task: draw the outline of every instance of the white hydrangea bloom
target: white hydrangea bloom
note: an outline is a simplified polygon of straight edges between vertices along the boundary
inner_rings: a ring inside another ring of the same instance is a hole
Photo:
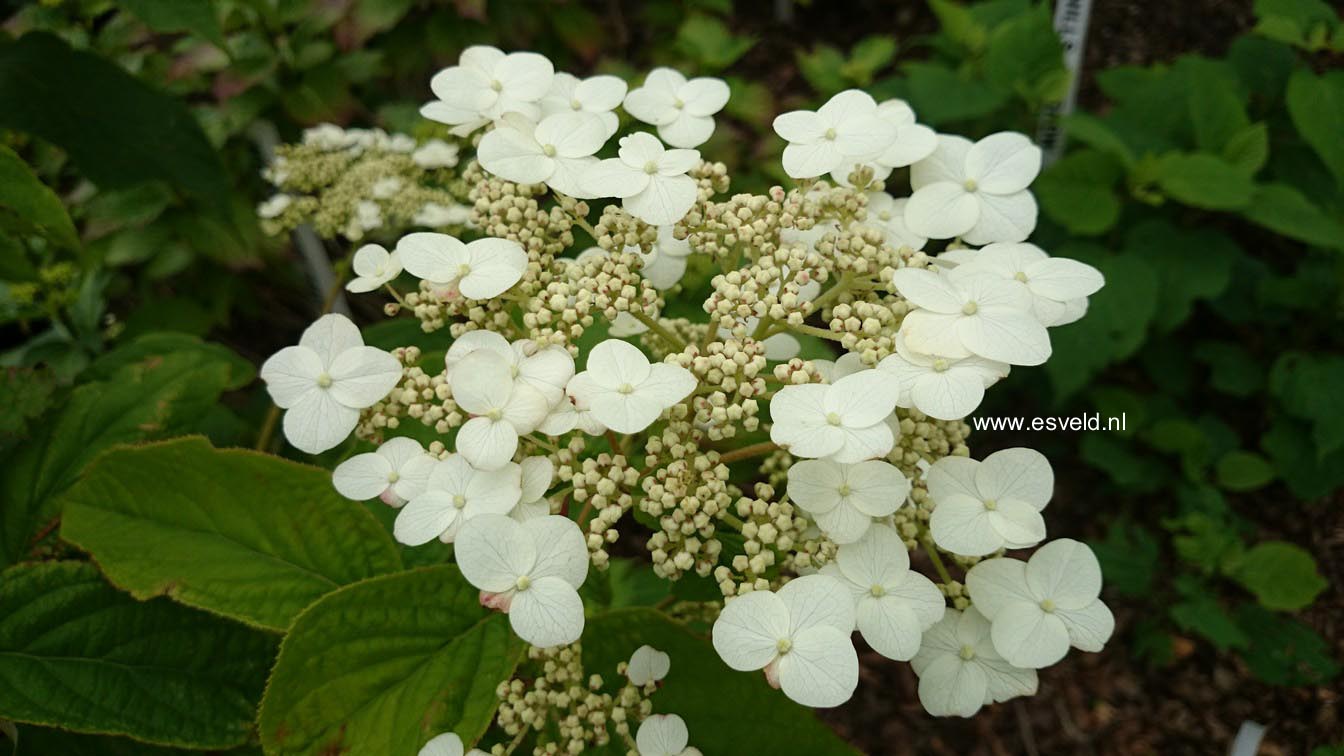
[[[624,107],[636,119],[657,127],[660,138],[672,147],[693,148],[707,142],[716,127],[712,117],[726,105],[730,93],[728,85],[721,79],[705,77],[688,80],[679,72],[670,68],[660,67],[650,72],[642,86],[631,91],[625,98]]]
[[[418,756],[464,756],[464,746],[459,736],[450,732],[437,735],[425,744],[418,753]],[[466,752],[465,756],[490,756],[485,752],[475,748]]]
[[[593,418],[617,433],[635,433],[643,430],[656,421],[662,412],[686,398],[697,386],[696,378],[685,368],[667,363],[650,363],[642,351],[627,342],[616,339],[609,339],[597,345],[589,352],[586,370],[575,375],[566,388],[568,392],[591,408]]]
[[[856,542],[869,531],[874,519],[889,516],[904,504],[911,491],[911,483],[896,467],[883,460],[872,460],[851,464],[843,464],[828,460],[803,460],[788,468],[787,496],[800,508],[836,543],[844,544]]]
[[[550,502],[545,496],[554,479],[555,471],[554,464],[549,457],[535,456],[523,459],[519,464],[521,472],[521,488],[520,501],[510,514],[515,519],[521,522],[551,514]]]
[[[455,556],[464,578],[482,592],[482,604],[507,613],[514,632],[530,644],[543,648],[573,643],[580,638],[584,624],[583,605],[577,591],[586,579],[589,562],[588,552],[583,535],[577,524],[565,517],[552,515],[535,518],[522,523],[503,515],[482,515],[467,522],[462,528],[455,547]]]
[[[783,153],[783,167],[789,176],[797,179],[818,177],[848,164],[880,154],[891,146],[898,130],[878,115],[876,102],[867,93],[851,89],[836,94],[817,111],[798,110],[784,113],[776,117],[773,123],[774,131],[789,143]]]
[[[934,510],[930,518],[930,531],[936,544],[949,552],[965,556],[983,556],[1004,548],[1024,548],[1036,545],[1046,537],[1046,529],[1042,513],[1053,493],[1054,475],[1048,460],[1037,451],[1021,447],[997,451],[980,462],[963,457],[949,456],[936,461],[926,474],[929,494],[934,502]]]
[[[805,384],[781,388],[770,401],[771,439],[797,457],[826,458],[843,463],[852,463],[884,456],[891,451],[896,438],[886,420],[894,410],[899,393],[897,383],[881,371],[866,370],[840,378],[834,384]]]
[[[506,114],[481,140],[477,150],[477,159],[485,170],[507,180],[522,184],[545,183],[554,190],[573,197],[588,198],[595,196],[587,191],[583,184],[585,173],[597,163],[596,152],[601,149],[609,135],[604,121],[593,113],[565,111],[548,116],[535,123],[515,113]]]
[[[466,332],[453,341],[445,355],[445,375],[451,382],[455,366],[471,353],[483,349],[491,351],[505,359],[512,377],[541,393],[550,405],[557,404],[562,397],[564,388],[575,372],[574,361],[565,348],[557,345],[540,347],[531,339],[521,339],[510,344],[503,336],[491,331],[480,329]]]
[[[655,226],[674,224],[685,216],[697,199],[697,184],[687,173],[701,161],[699,151],[691,149],[666,149],[656,137],[644,132],[637,132],[621,138],[618,157],[601,160],[585,173],[584,184],[592,196],[621,198],[624,209],[637,218]]]
[[[505,53],[495,47],[478,45],[463,50],[458,65],[441,70],[431,79],[430,88],[438,99],[423,106],[420,112],[426,118],[453,126],[452,134],[464,136],[507,113],[514,112],[535,121],[540,115],[539,101],[550,91],[554,74],[553,64],[543,56],[529,52]]]
[[[1087,545],[1071,539],[1057,539],[1038,549],[1027,562],[1005,558],[990,559],[976,564],[967,574],[966,585],[974,604],[992,625],[990,634],[994,647],[1005,660],[1018,667],[1037,669],[1052,665],[1064,657],[1070,645],[1084,651],[1099,652],[1114,631],[1114,616],[1099,598],[1102,576],[1096,557]]]
[[[545,395],[515,376],[509,360],[491,349],[478,349],[466,355],[454,366],[449,380],[454,400],[461,409],[473,416],[460,427],[456,440],[457,451],[478,468],[488,470],[498,469],[510,461],[517,450],[519,436],[532,432],[550,412],[551,404]]]
[[[333,472],[333,485],[340,494],[348,498],[361,501],[376,498],[393,507],[400,507],[407,501],[423,493],[427,488],[429,476],[439,460],[427,453],[418,441],[407,437],[395,437],[386,440],[373,452],[356,455],[342,462]]]
[[[900,332],[910,348],[921,353],[953,358],[975,356],[1016,365],[1038,365],[1046,361],[1052,352],[1048,332],[1031,313],[1031,298],[1026,290],[1000,278],[985,274],[952,277],[951,273],[936,273],[927,269],[899,268],[893,274],[893,284],[901,295],[917,308],[908,312],[902,322]]]
[[[869,645],[885,657],[900,661],[910,660],[920,648],[922,634],[942,618],[947,605],[944,596],[926,576],[910,570],[909,554],[899,535],[890,526],[873,526],[859,541],[840,546],[835,561],[822,568],[822,573],[839,579],[850,591],[856,602],[857,629]]]
[[[436,538],[446,543],[453,543],[463,525],[475,517],[492,514],[505,515],[516,506],[521,497],[521,472],[519,466],[511,463],[499,469],[486,471],[476,469],[460,454],[454,454],[436,464],[430,474],[425,492],[411,499],[400,511],[394,523],[393,534],[399,542],[412,546],[422,545]]]
[[[528,262],[527,255],[519,243],[510,240],[488,237],[465,243],[449,235],[431,232],[416,232],[402,237],[396,248],[406,271],[435,285],[438,295],[448,301],[461,296],[476,300],[493,298],[513,287],[522,277]]]
[[[411,153],[411,157],[417,166],[425,169],[448,168],[455,167],[459,161],[459,147],[439,139],[430,139]]]
[[[1104,287],[1104,277],[1095,267],[1072,259],[1051,257],[1037,246],[1027,243],[995,243],[963,256],[952,277],[984,273],[999,277],[1028,291],[1032,299],[1032,313],[1042,325],[1049,327],[1067,324],[1081,317],[1086,311],[1087,298]]]
[[[659,226],[657,237],[649,253],[645,254],[639,247],[627,247],[628,251],[638,252],[644,265],[639,274],[659,290],[669,290],[680,281],[687,269],[687,259],[692,253],[689,241],[685,239],[677,239],[674,235],[674,225]]]
[[[263,219],[272,219],[282,214],[293,202],[293,197],[285,193],[277,193],[258,205],[257,210],[258,216]]]
[[[415,226],[430,228],[441,228],[451,226],[473,227],[470,221],[470,211],[466,206],[456,204],[448,206],[433,202],[429,202],[424,204],[411,220]]]
[[[670,669],[670,658],[667,654],[647,645],[642,645],[632,655],[627,666],[627,677],[632,684],[642,687],[650,683],[660,681],[665,678]]]
[[[914,250],[921,250],[927,242],[926,238],[910,231],[905,222],[904,209],[908,199],[904,198],[897,199],[884,192],[868,192],[867,218],[862,225],[876,229],[883,234],[884,241],[894,249],[899,249],[904,246]]]
[[[856,622],[854,603],[843,584],[828,575],[815,574],[797,578],[784,585],[778,592],[753,591],[729,600],[713,626],[712,639],[715,649],[728,666],[739,671],[765,670],[767,680],[796,702],[810,707],[831,707],[840,705],[851,697],[859,679],[857,655],[850,637]]]
[[[935,716],[972,717],[982,706],[1036,693],[1038,682],[1036,670],[1012,666],[997,652],[990,638],[990,623],[972,606],[964,611],[948,609],[942,620],[925,632],[918,652],[911,660],[911,666],[919,678],[918,696],[926,711]]]
[[[394,251],[390,253],[381,245],[367,244],[357,250],[352,260],[352,269],[357,276],[346,284],[346,290],[353,293],[364,293],[373,291],[396,278],[403,271],[398,253]]]
[[[373,230],[382,226],[383,220],[381,207],[376,202],[369,200],[365,200],[356,203],[356,211],[352,220],[353,224],[351,238],[357,238],[365,231]]]
[[[604,434],[608,428],[593,416],[591,405],[585,400],[580,399],[566,388],[565,396],[556,405],[538,427],[539,432],[552,436],[559,436],[577,429],[586,434],[595,436]]]
[[[355,429],[361,410],[380,402],[402,378],[402,367],[395,357],[379,349],[364,345],[359,329],[344,315],[329,314],[321,317],[304,331],[297,346],[286,347],[270,357],[261,367],[260,374],[275,405],[286,410],[282,426],[288,442],[302,451],[315,455],[337,446]]]
[[[1024,134],[1000,132],[973,143],[963,137],[939,135],[937,149],[928,157],[914,164],[911,169],[911,184],[914,191],[906,208],[906,223],[916,233],[931,238],[959,237],[971,245],[1023,241],[1035,228],[1038,210],[1034,197],[1027,189],[1040,171],[1042,153]]]
[[[878,368],[891,374],[901,387],[897,406],[917,409],[925,414],[940,420],[951,420],[963,418],[971,414],[983,400],[985,390],[1009,373],[1010,368],[1007,364],[974,356],[959,358],[947,358],[921,354],[910,349],[899,332],[895,339],[896,353],[888,356],[879,363]]]
[[[937,134],[929,127],[916,123],[916,114],[904,100],[892,99],[879,104],[876,111],[877,116],[895,128],[895,137],[890,146],[878,154],[844,164],[831,172],[832,179],[842,186],[849,186],[848,177],[860,165],[867,164],[874,168],[874,178],[880,181],[886,179],[894,168],[905,167],[928,157],[937,148]]]
[[[620,121],[613,110],[621,104],[626,95],[627,85],[623,79],[609,75],[599,75],[581,79],[564,72],[556,72],[550,91],[540,102],[541,113],[543,117],[566,112],[580,112],[594,115],[600,118],[609,137],[615,133]]]
[[[689,738],[688,730],[682,718],[674,714],[654,714],[646,718],[640,725],[636,734],[636,745],[639,756],[701,756],[701,752],[696,748],[687,746]]]

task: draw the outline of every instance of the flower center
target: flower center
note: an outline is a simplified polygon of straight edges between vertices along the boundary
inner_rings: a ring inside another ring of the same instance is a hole
[[[878,214],[879,219],[883,221],[890,221],[892,217],[890,212],[884,211]]]
[[[831,412],[826,415],[826,420],[829,425],[834,426],[839,426],[842,424],[842,420],[838,413]]]
[[[968,192],[974,192],[977,190],[978,186],[977,182],[973,179],[966,179],[963,184],[964,189]]]
[[[657,174],[658,170],[658,165],[656,161],[651,160],[646,162],[643,168],[644,172],[649,175]]]
[[[617,389],[620,394],[627,395],[633,393],[634,389],[631,383],[622,383]]]
[[[1053,613],[1056,608],[1056,604],[1050,599],[1045,599],[1040,602],[1040,608],[1047,613]]]
[[[978,310],[978,304],[973,301],[967,301],[962,308],[962,313],[967,316],[974,315]]]
[[[578,111],[582,109],[582,103],[576,98],[571,100],[570,104],[571,110]]]
[[[969,645],[962,645],[959,651],[960,658],[966,661],[973,659],[976,655],[974,648]]]
[[[997,501],[993,499],[989,499],[982,502],[986,510],[992,511],[997,508]]]
[[[485,414],[485,417],[493,421],[499,421],[502,417],[502,410],[498,408],[494,408]]]
[[[458,266],[457,274],[459,278],[464,277],[470,274],[472,270],[470,264],[463,263]]]
[[[838,488],[838,493],[842,496],[849,496],[851,492],[851,487],[847,484],[843,484]]]
[[[542,148],[543,154],[548,157],[554,157],[557,153],[556,148],[551,144],[545,144]]]
[[[526,575],[523,575],[518,577],[515,583],[517,590],[522,591],[526,590],[530,587],[531,583],[530,577]]]
[[[465,507],[467,501],[465,496],[461,494],[455,494],[453,497],[453,504],[455,508],[461,509]]]
[[[776,645],[778,653],[782,655],[789,653],[792,647],[792,643],[790,639],[786,638],[782,638],[778,640]]]
[[[324,372],[317,377],[316,382],[319,387],[324,389],[328,388],[332,385],[333,381],[332,377],[328,373]]]
[[[874,597],[879,598],[887,594],[885,589],[882,585],[874,584],[870,588],[870,594]]]
[[[516,365],[511,365],[510,367],[511,377],[516,378],[520,375],[520,368]]]
[[[837,133],[835,128],[832,127],[827,129],[824,133],[824,138],[827,140],[835,140],[837,136]]]
[[[675,98],[673,104],[674,108],[681,109],[685,107],[685,104],[683,100],[679,98]]]
[[[945,372],[949,367],[947,360],[942,358],[936,358],[934,361],[932,366],[935,372]]]
[[[493,91],[497,92],[501,92],[503,88],[503,83],[496,79],[491,81],[490,86]]]
[[[1015,279],[1020,282],[1027,283],[1028,279],[1027,275],[1023,272],[1018,271],[1014,276]]]
[[[399,473],[395,470],[390,472],[387,477],[387,481],[390,483],[395,483],[399,481],[400,477]]]

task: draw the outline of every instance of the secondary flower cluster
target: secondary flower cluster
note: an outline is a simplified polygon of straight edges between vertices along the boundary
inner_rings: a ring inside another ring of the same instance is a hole
[[[920,677],[919,698],[932,714],[971,716],[983,705],[1035,692],[1037,669],[1058,662],[1069,646],[1097,651],[1114,623],[1099,599],[1100,573],[1088,547],[1065,538],[1047,543],[1026,563],[1003,555],[1045,542],[1043,511],[1053,492],[1053,472],[1042,454],[1018,448],[971,460],[965,419],[1012,366],[1037,366],[1050,357],[1050,328],[1081,318],[1103,277],[1088,265],[1051,256],[1025,241],[1037,222],[1030,185],[1040,167],[1040,151],[1020,134],[1001,133],[973,142],[921,126],[907,104],[844,91],[817,110],[785,113],[774,122],[795,187],[729,196],[727,170],[698,154],[729,94],[724,82],[657,68],[634,90],[616,77],[558,74],[543,56],[473,46],[431,82],[436,98],[421,110],[462,138],[484,129],[461,170],[474,240],[420,231],[355,251],[352,291],[388,290],[388,314],[413,316],[427,334],[446,333],[438,353],[368,348],[345,317],[326,315],[261,369],[294,446],[313,453],[339,447],[352,432],[377,450],[348,457],[334,472],[339,492],[400,507],[393,534],[408,545],[450,541],[463,576],[538,650],[569,646],[582,637],[585,611],[578,591],[591,568],[606,569],[609,546],[644,528],[653,571],[668,580],[713,578],[725,600],[708,604],[714,648],[734,670],[759,670],[788,696],[808,706],[836,706],[850,698],[859,679],[853,632],[886,657],[909,662]],[[649,717],[636,738],[639,753],[677,753],[686,747],[685,725]],[[605,722],[574,725],[579,744],[596,742]],[[439,439],[426,448],[409,437],[410,418]],[[510,689],[508,711],[533,710],[525,691]],[[889,190],[907,167],[912,196],[898,199]],[[631,118],[652,127],[617,136]]]

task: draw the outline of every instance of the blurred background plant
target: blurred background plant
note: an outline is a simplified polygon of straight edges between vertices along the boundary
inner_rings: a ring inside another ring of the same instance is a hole
[[[734,95],[705,153],[728,163],[738,191],[759,191],[783,179],[773,115],[852,87],[909,101],[923,123],[975,137],[1006,129],[1036,133],[1043,109],[1061,99],[1070,83],[1048,4],[1019,0],[919,4],[654,0],[642,3],[380,0],[49,0],[8,4],[0,54],[0,396],[2,565],[58,553],[56,497],[94,455],[116,443],[202,432],[218,445],[274,446],[251,367],[292,338],[331,297],[287,239],[264,233],[256,209],[276,191],[261,175],[274,148],[323,123],[380,128],[425,142],[448,134],[416,113],[431,74],[472,43],[541,51],[567,71],[617,73],[636,81],[653,64],[725,77]],[[1037,181],[1042,248],[1094,264],[1108,276],[1086,319],[1055,331],[1055,356],[1043,371],[1018,371],[986,401],[980,416],[1125,415],[1125,430],[1033,437],[1060,473],[1061,534],[1088,538],[1102,560],[1122,639],[1072,679],[1042,676],[1063,691],[982,715],[978,726],[1026,750],[1089,746],[1104,752],[1203,750],[1248,716],[1275,723],[1269,741],[1294,754],[1325,745],[1340,721],[1334,684],[1343,650],[1344,330],[1341,326],[1344,237],[1344,29],[1338,10],[1319,0],[1258,0],[1171,8],[1164,3],[1098,3],[1077,112],[1063,120],[1069,148]],[[874,700],[827,716],[852,743],[876,753],[895,735],[936,750],[970,742],[963,726],[892,713]],[[978,455],[1022,441],[1019,432],[982,430],[972,438]],[[339,279],[356,244],[339,232],[323,243]],[[407,342],[406,329],[388,323],[387,347]]]

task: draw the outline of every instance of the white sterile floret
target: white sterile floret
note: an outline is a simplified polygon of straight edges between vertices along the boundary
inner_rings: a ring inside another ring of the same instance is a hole
[[[1038,549],[1027,562],[1005,558],[990,559],[977,564],[967,573],[966,584],[973,604],[993,625],[990,634],[994,647],[1003,658],[1015,666],[1036,669],[1050,666],[1064,657],[1070,645],[1084,651],[1099,652],[1114,631],[1114,616],[1099,598],[1102,577],[1096,557],[1087,545],[1071,539],[1057,539]]]
[[[972,606],[964,611],[948,609],[943,619],[925,632],[918,652],[911,660],[911,667],[919,677],[918,695],[926,711],[935,716],[972,717],[982,706],[1036,693],[1038,682],[1037,671],[1013,666],[997,652],[990,638],[990,623]]]
[[[783,113],[773,120],[774,131],[789,143],[784,150],[782,160],[785,171],[790,177],[797,179],[818,177],[848,164],[880,154],[892,145],[897,133],[896,127],[878,115],[876,101],[864,92],[850,89],[836,94],[816,111],[799,110]]]
[[[521,471],[521,490],[520,501],[510,514],[515,519],[521,522],[550,514],[550,503],[546,496],[546,491],[550,488],[554,478],[555,470],[554,464],[549,457],[527,457],[519,463]]]
[[[477,158],[483,168],[496,176],[521,184],[545,183],[555,191],[574,197],[589,198],[596,196],[587,191],[583,184],[585,172],[597,164],[595,153],[601,149],[609,135],[605,124],[599,116],[591,113],[566,111],[545,117],[537,124],[516,113],[506,114],[481,140],[477,150]]]
[[[657,237],[649,253],[645,254],[638,246],[626,248],[639,253],[643,264],[639,274],[659,290],[670,289],[679,282],[684,275],[687,267],[687,259],[692,252],[689,241],[685,239],[677,239],[674,235],[674,225],[665,225],[658,228]]]
[[[661,681],[668,673],[670,669],[670,658],[667,654],[647,645],[643,645],[634,652],[627,666],[627,677],[632,684],[642,687],[650,683]]]
[[[510,464],[498,470],[485,471],[476,469],[459,453],[437,463],[430,474],[425,492],[411,499],[399,513],[394,523],[393,534],[399,542],[416,547],[437,538],[446,543],[453,542],[464,524],[475,517],[490,514],[505,515],[516,506],[521,497],[521,472],[518,465]]]
[[[352,267],[356,277],[346,284],[346,290],[355,293],[363,293],[372,291],[395,279],[403,271],[398,253],[394,251],[390,253],[380,245],[368,243],[355,252],[352,262]]]
[[[984,396],[985,390],[1009,373],[1009,365],[975,356],[960,358],[948,358],[922,354],[910,349],[899,332],[895,339],[896,353],[884,358],[877,367],[893,376],[900,386],[899,406],[905,408],[913,407],[923,413],[940,420],[953,420],[966,417],[978,407]]]
[[[621,198],[624,209],[637,218],[655,226],[674,224],[685,216],[697,199],[697,183],[687,173],[700,162],[700,152],[692,149],[666,149],[656,137],[644,132],[637,132],[621,138],[618,157],[601,160],[585,172],[584,185],[592,196]]]
[[[515,633],[528,643],[543,648],[573,643],[580,638],[584,625],[583,604],[577,591],[586,578],[589,563],[588,550],[581,530],[573,521],[561,516],[549,515],[520,523],[506,516],[484,515],[468,521],[462,528],[455,546],[455,556],[464,578],[481,592],[481,604],[505,612]]]
[[[713,646],[728,666],[739,671],[765,670],[767,681],[798,703],[813,707],[839,706],[852,696],[858,677],[858,660],[851,638],[856,620],[854,604],[849,593],[841,582],[827,575],[815,574],[797,578],[784,585],[778,592],[753,591],[729,600],[712,628]]]
[[[997,276],[1027,290],[1032,296],[1032,313],[1042,325],[1049,327],[1067,324],[1081,317],[1086,311],[1087,298],[1101,289],[1105,283],[1103,275],[1094,267],[1072,259],[1051,257],[1037,246],[1027,243],[999,243],[985,246],[960,258],[960,263],[951,274],[953,278],[982,273]]]
[[[909,199],[903,198],[897,199],[884,192],[868,192],[867,218],[862,225],[876,229],[883,235],[884,241],[894,249],[908,247],[913,250],[921,250],[927,242],[926,238],[910,231],[905,222],[904,208]]]
[[[939,589],[924,575],[910,570],[909,554],[900,536],[891,527],[880,525],[871,528],[863,538],[856,542],[840,546],[835,561],[824,566],[821,571],[838,579],[848,588],[856,603],[857,629],[870,646],[885,657],[900,661],[910,660],[920,648],[923,632],[940,620],[946,609],[946,601]]]
[[[464,756],[464,746],[459,736],[450,732],[438,735],[427,742],[420,750],[417,756]],[[465,756],[489,756],[485,752],[475,748],[465,752]]]
[[[473,416],[460,427],[456,440],[456,450],[479,469],[498,469],[510,461],[517,450],[519,436],[532,432],[545,419],[551,408],[551,403],[543,393],[516,377],[507,358],[490,349],[478,349],[465,356],[454,367],[449,378],[453,398],[460,408]]]
[[[1031,294],[1016,284],[988,274],[957,276],[915,268],[899,268],[893,274],[893,284],[901,295],[917,308],[905,314],[900,330],[909,348],[921,353],[953,358],[975,356],[1016,365],[1038,365],[1046,361],[1052,352],[1048,333],[1031,312]]]
[[[931,466],[926,475],[929,494],[935,504],[930,520],[930,532],[936,544],[947,551],[964,556],[983,556],[1004,548],[1023,548],[1034,546],[1046,537],[1046,527],[1041,513],[1053,494],[1054,476],[1048,460],[1037,451],[1021,447],[997,451],[980,462],[963,457],[951,456],[940,459]]]
[[[402,367],[395,357],[374,347],[365,346],[358,328],[344,315],[329,314],[321,317],[304,331],[297,346],[286,347],[270,357],[261,367],[260,374],[274,403],[286,411],[283,421],[284,435],[292,445],[304,452],[316,454],[338,446],[358,425],[360,411],[381,401],[402,379]]]
[[[894,410],[900,389],[888,374],[874,370],[865,370],[838,379],[832,384],[805,384],[781,388],[770,401],[771,439],[797,457],[826,458],[843,463],[852,463],[885,456],[895,444],[895,436],[886,421]]]
[[[882,460],[872,460],[851,464],[843,464],[828,460],[803,460],[789,467],[787,490],[788,498],[810,515],[812,520],[837,544],[853,543],[863,537],[873,523],[873,519],[889,516],[904,504],[911,491],[911,483],[898,468]]]
[[[878,117],[896,129],[895,138],[891,145],[878,154],[845,164],[831,172],[832,179],[842,186],[849,186],[848,177],[858,165],[868,164],[874,168],[874,179],[885,180],[895,168],[908,166],[929,156],[937,148],[937,134],[932,128],[916,123],[916,114],[904,100],[892,99],[879,104],[876,111]]]
[[[973,143],[963,137],[939,135],[938,147],[929,157],[914,164],[911,169],[912,195],[905,211],[907,224],[915,233],[932,238],[960,237],[969,244],[1024,241],[1035,228],[1038,210],[1034,196],[1026,189],[1040,172],[1041,152],[1024,134],[1000,132]]]
[[[538,427],[541,433],[552,436],[560,436],[577,429],[586,434],[595,436],[604,434],[608,428],[593,416],[591,404],[576,397],[567,388],[564,395]]]
[[[565,348],[557,345],[540,347],[531,339],[520,339],[511,344],[502,336],[492,331],[474,330],[465,333],[453,341],[445,355],[445,376],[451,382],[455,366],[471,353],[483,349],[491,351],[503,357],[508,364],[511,376],[541,393],[547,399],[548,405],[556,405],[562,397],[564,388],[575,372],[574,361]]]
[[[272,196],[258,205],[257,210],[258,216],[263,219],[270,219],[280,216],[293,202],[293,197],[285,193],[279,193]]]
[[[720,79],[705,76],[688,80],[678,71],[668,68],[657,68],[650,72],[642,86],[631,91],[625,98],[624,107],[636,119],[657,127],[660,138],[674,147],[693,148],[707,141],[715,129],[713,115],[722,109],[728,101],[730,92],[727,83]]]
[[[459,161],[459,147],[439,139],[430,139],[416,149],[411,155],[412,160],[420,167],[425,169],[448,168],[456,166]]]
[[[696,388],[697,381],[691,372],[679,366],[666,363],[650,363],[642,351],[627,342],[610,338],[595,346],[588,354],[586,370],[575,375],[566,388],[576,400],[589,406],[595,419],[617,433],[636,433],[648,427],[666,410],[684,399]]]
[[[449,235],[431,232],[416,232],[403,237],[397,244],[397,251],[407,272],[434,285],[436,294],[445,300],[452,300],[460,296],[475,300],[488,299],[498,296],[518,283],[526,269],[528,258],[521,245],[511,240],[488,237],[465,243]]]
[[[701,752],[696,748],[687,746],[689,738],[688,730],[682,718],[674,714],[654,714],[646,718],[640,725],[636,735],[636,745],[639,756],[700,756]]]
[[[463,50],[458,65],[441,70],[431,79],[430,88],[438,99],[424,105],[420,112],[426,118],[453,126],[452,134],[464,136],[509,112],[515,112],[535,121],[541,115],[538,103],[550,90],[555,72],[552,63],[542,55],[529,52],[505,53],[495,47],[478,45]]]
[[[390,506],[398,507],[426,490],[430,474],[439,460],[426,452],[419,442],[407,437],[394,437],[386,440],[375,452],[356,455],[342,462],[333,472],[333,485],[343,496],[355,500],[378,498]]]
[[[540,102],[542,117],[565,112],[579,112],[595,115],[601,119],[608,137],[615,133],[620,121],[613,110],[620,105],[627,92],[627,83],[619,77],[599,74],[582,80],[566,72],[556,72],[550,91]]]

